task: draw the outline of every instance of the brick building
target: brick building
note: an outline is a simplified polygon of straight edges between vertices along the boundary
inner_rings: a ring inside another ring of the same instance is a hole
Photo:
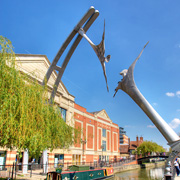
[[[48,163],[58,163],[59,160],[65,163],[70,162],[93,162],[101,160],[105,160],[108,161],[113,160],[117,160],[120,158],[119,153],[119,128],[117,124],[114,124],[107,114],[105,110],[90,113],[85,110],[87,109],[75,103],[75,97],[70,94],[62,82],[58,86],[56,95],[54,100],[58,107],[60,108],[62,117],[67,124],[81,129],[83,133],[82,133],[79,141],[68,149],[56,149],[51,152],[48,152]],[[34,78],[35,78],[41,83],[49,67],[50,63],[48,59],[45,55],[35,55],[17,54],[16,62],[17,60],[18,69],[24,73],[27,73]],[[22,159],[19,159],[17,152],[14,149],[13,151],[8,149],[0,148],[0,159],[2,164],[11,165],[17,160],[18,162],[22,162]],[[57,75],[54,71],[48,82],[49,96],[51,91],[52,91],[53,85]],[[35,162],[42,163],[41,157],[40,159]]]
[[[139,145],[143,142],[143,138],[141,135],[140,139],[137,135],[136,140],[137,141],[128,141],[130,142],[129,145],[129,149],[130,155],[134,149],[135,151]]]

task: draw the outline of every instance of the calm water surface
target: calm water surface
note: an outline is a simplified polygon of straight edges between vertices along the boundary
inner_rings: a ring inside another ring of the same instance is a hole
[[[116,174],[115,175],[114,179],[112,180],[162,180],[164,173],[164,167],[160,167],[156,168],[150,168],[152,169],[148,168],[144,169],[136,170],[129,171]]]

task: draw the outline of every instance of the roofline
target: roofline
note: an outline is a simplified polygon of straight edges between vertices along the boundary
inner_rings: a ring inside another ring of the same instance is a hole
[[[50,66],[51,64],[51,63],[47,57],[46,55],[34,54],[16,54],[14,55],[21,57],[19,56],[23,57],[23,56],[27,57],[31,56],[32,57],[44,57],[47,61]],[[76,97],[69,93],[69,92],[62,81],[60,81],[60,82],[65,90],[66,90],[68,94],[72,96],[74,98]],[[54,73],[57,75],[58,75],[56,71],[54,69]]]

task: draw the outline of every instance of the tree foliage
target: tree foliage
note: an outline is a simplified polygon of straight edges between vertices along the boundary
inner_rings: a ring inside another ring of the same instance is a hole
[[[59,114],[58,108],[47,103],[47,87],[43,87],[35,80],[30,79],[26,74],[24,74],[17,70],[17,64],[16,66],[15,56],[11,42],[7,39],[1,36],[0,37],[0,107],[0,146],[8,148],[15,148],[19,151],[23,150],[28,149],[31,156],[36,156],[40,154],[43,150],[47,149],[51,149],[67,147],[72,144],[75,136],[73,135],[74,129],[66,124]]]
[[[142,154],[142,156],[145,156],[154,152],[155,153],[159,154],[160,153],[165,152],[164,148],[156,143],[151,141],[144,141],[144,142],[140,144],[141,145],[137,148],[137,152],[138,154]]]

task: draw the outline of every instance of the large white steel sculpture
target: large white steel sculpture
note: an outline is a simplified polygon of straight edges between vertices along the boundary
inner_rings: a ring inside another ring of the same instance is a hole
[[[173,162],[176,157],[180,151],[180,138],[174,131],[165,121],[155,110],[149,103],[141,93],[136,86],[135,82],[134,81],[134,73],[133,75],[135,65],[138,60],[140,57],[144,49],[147,45],[150,42],[147,42],[147,43],[142,50],[139,55],[132,64],[129,68],[130,69],[125,69],[119,74],[123,76],[123,78],[119,83],[118,81],[118,86],[116,87],[114,97],[119,89],[121,89],[122,90],[129,95],[144,112],[150,119],[157,128],[161,133],[167,141],[169,146],[172,148],[172,152],[169,157],[166,164],[165,175],[166,176],[172,176],[171,171],[170,173],[169,164],[170,166],[169,160],[173,165]]]
[[[108,90],[107,80],[105,66],[105,62],[108,62],[110,59],[110,55],[109,55],[106,57],[104,57],[105,53],[105,46],[104,42],[105,32],[105,23],[104,26],[104,30],[101,43],[99,45],[95,45],[87,36],[86,33],[87,31],[99,15],[99,11],[94,9],[94,8],[92,5],[89,10],[87,12],[75,27],[72,31],[68,37],[62,45],[54,59],[47,72],[44,78],[42,85],[44,86],[48,81],[51,75],[54,70],[58,71],[58,73],[57,78],[53,87],[53,91],[52,91],[50,99],[50,103],[52,103],[54,98],[57,91],[57,88],[61,80],[62,76],[69,61],[76,48],[83,37],[86,39],[94,50],[99,59],[102,66],[105,79],[106,83],[107,89]],[[58,62],[65,50],[74,37],[78,32],[78,35],[67,54],[63,62],[61,67],[57,65]]]

